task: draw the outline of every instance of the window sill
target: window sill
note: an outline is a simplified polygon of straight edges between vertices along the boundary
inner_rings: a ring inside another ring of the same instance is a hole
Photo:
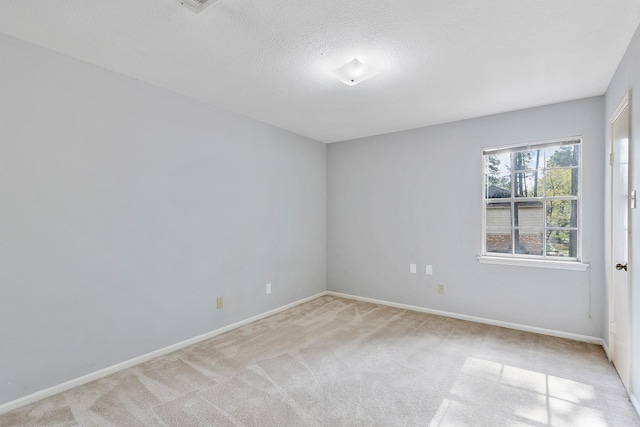
[[[478,256],[477,258],[480,263],[487,264],[501,265],[518,266],[539,268],[554,269],[581,271],[586,271],[590,264],[576,261],[558,261],[552,260],[530,259],[504,257],[488,256]]]

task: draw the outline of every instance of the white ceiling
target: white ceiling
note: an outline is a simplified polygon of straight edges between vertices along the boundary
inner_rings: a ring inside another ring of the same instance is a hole
[[[640,20],[640,0],[333,0],[315,1],[291,0],[220,0],[197,15],[174,0],[118,0],[98,1],[76,0],[0,0],[0,32],[327,143],[603,94]],[[376,77],[351,88],[335,79],[330,73],[355,57],[380,71]]]

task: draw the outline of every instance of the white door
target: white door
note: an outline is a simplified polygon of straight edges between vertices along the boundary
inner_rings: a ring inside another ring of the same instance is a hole
[[[627,95],[612,118],[611,123],[611,145],[613,156],[612,168],[611,215],[611,244],[612,254],[610,301],[610,327],[609,342],[612,361],[625,387],[629,393],[630,373],[630,283],[628,270],[629,250],[629,140],[630,129],[629,100]]]

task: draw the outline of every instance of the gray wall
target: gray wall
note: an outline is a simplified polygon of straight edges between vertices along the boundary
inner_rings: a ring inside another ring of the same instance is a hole
[[[330,144],[327,151],[328,234],[327,283],[329,290],[468,315],[591,336],[601,337],[604,312],[605,281],[603,263],[604,145],[603,96],[582,100],[345,142]],[[475,257],[481,253],[482,177],[482,148],[563,137],[583,135],[583,205],[584,259],[591,264],[587,272],[480,264]],[[418,263],[418,274],[409,274],[409,263]],[[428,277],[424,271],[426,263],[433,265],[434,274]],[[445,284],[445,295],[437,295],[438,283]]]
[[[605,96],[357,140],[325,145],[1,35],[0,40],[0,287],[0,404],[326,290],[580,334],[606,337],[606,302],[604,261],[605,123],[627,90],[640,84],[640,37],[637,33]],[[587,272],[564,271],[479,264],[476,259],[481,247],[481,148],[574,135],[583,135],[584,256],[591,265]],[[634,353],[640,355],[640,295],[634,282]],[[632,387],[640,387],[640,369],[633,368]],[[633,123],[639,123],[638,101],[632,100]],[[215,310],[215,297],[225,298],[225,309]],[[424,264],[434,265],[434,276],[424,275]],[[640,187],[640,173],[632,173],[634,189]],[[418,274],[408,274],[408,264],[418,263]],[[437,283],[446,284],[446,295],[437,295]],[[264,295],[265,283],[273,283],[273,295]],[[634,162],[640,165],[640,150],[633,149]],[[640,233],[633,234],[633,247],[639,246]]]
[[[610,84],[605,96],[605,106],[604,119],[607,124],[606,134],[608,142],[610,137],[608,124],[614,112],[628,91],[632,91],[630,110],[631,114],[631,133],[630,150],[632,167],[630,171],[630,187],[640,192],[640,51],[640,27],[632,40]],[[640,209],[633,209],[631,213],[630,221],[631,235],[630,253],[631,297],[632,324],[631,333],[631,389],[636,398],[640,397],[638,393],[640,389],[640,253]]]
[[[0,35],[0,404],[326,290],[326,149],[325,145],[195,101],[122,76]],[[224,297],[225,309],[215,310],[217,296]],[[273,283],[273,293],[265,296],[265,283]]]

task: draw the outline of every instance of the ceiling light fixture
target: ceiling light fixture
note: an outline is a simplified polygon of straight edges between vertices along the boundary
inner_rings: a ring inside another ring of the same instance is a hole
[[[378,71],[375,70],[359,61],[356,57],[353,60],[347,63],[333,72],[336,78],[342,82],[350,86],[353,86],[366,80],[378,74]]]
[[[217,1],[218,0],[178,0],[181,4],[185,6],[191,10],[197,13],[201,12],[203,10],[208,6],[209,6]]]

